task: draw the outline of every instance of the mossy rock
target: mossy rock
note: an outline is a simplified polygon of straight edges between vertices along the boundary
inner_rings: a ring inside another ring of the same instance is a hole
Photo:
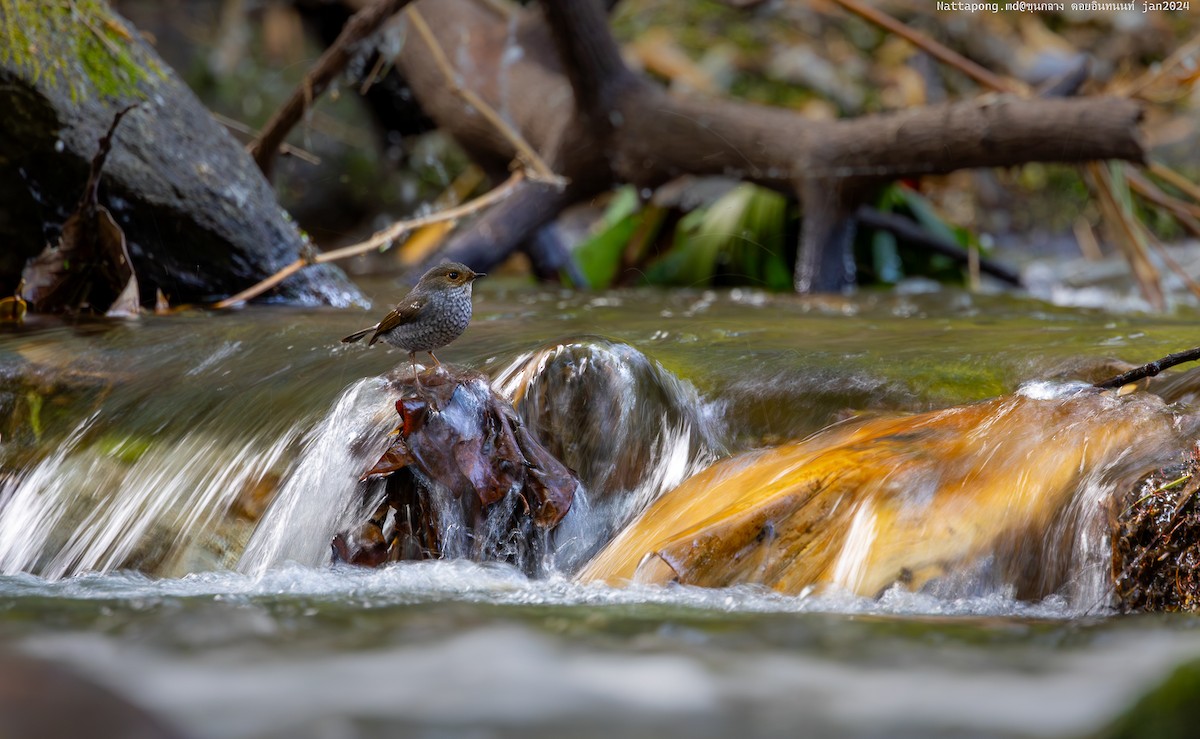
[[[13,292],[25,261],[52,240],[80,197],[97,144],[119,110],[138,105],[121,123],[101,181],[101,202],[111,210],[126,235],[145,304],[152,304],[157,288],[177,303],[206,301],[239,291],[298,259],[306,240],[277,202],[273,190],[241,148],[130,25],[100,0],[0,0],[0,111],[0,240],[7,246],[0,258],[0,295]],[[275,294],[291,301],[340,305],[362,301],[358,292],[337,268],[313,267],[285,282]]]
[[[1118,606],[1124,611],[1200,611],[1200,502],[1197,498],[1200,486],[1200,456],[1193,448],[1182,463],[1160,469],[1147,476],[1114,503],[1111,513],[1112,575]]]

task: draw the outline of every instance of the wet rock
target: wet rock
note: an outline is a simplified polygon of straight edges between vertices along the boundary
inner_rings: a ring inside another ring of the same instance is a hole
[[[707,407],[694,388],[671,374],[632,346],[595,337],[583,337],[576,340],[552,344],[537,350],[494,382],[511,399],[533,434],[544,440],[549,451],[576,472],[595,503],[625,495],[642,487],[659,470],[672,464],[671,455],[685,467],[708,463],[723,451]]]
[[[1111,506],[1112,576],[1118,607],[1124,611],[1200,611],[1200,502],[1197,498],[1200,486],[1200,449],[1193,448],[1183,462],[1156,470],[1113,500]]]
[[[757,583],[791,595],[827,587],[873,597],[896,585],[912,589],[951,584],[965,572],[978,573],[944,595],[955,598],[976,585],[1015,590],[1018,597],[1036,599],[1082,583],[1081,573],[1101,555],[1081,548],[1081,542],[1101,540],[1108,524],[1097,496],[1156,467],[1195,430],[1195,418],[1186,424],[1156,397],[1143,392],[1127,396],[1067,389],[1053,398],[1018,395],[911,416],[874,418],[834,426],[808,439],[723,460],[671,490],[621,532],[579,573],[582,581],[680,583],[712,587]]]
[[[35,0],[16,0],[0,9],[3,26],[20,30],[9,42],[10,53],[0,59],[0,177],[0,239],[7,247],[0,252],[0,294],[12,294],[26,261],[54,239],[80,197],[97,144],[118,111],[138,102],[138,108],[126,116],[105,169],[100,198],[126,235],[144,306],[153,304],[158,289],[176,303],[209,301],[242,290],[299,258],[307,242],[275,200],[274,192],[242,149],[132,28],[99,0],[85,0],[48,8]],[[336,267],[312,267],[285,281],[274,295],[287,300],[343,306],[363,300],[357,290]]]
[[[538,571],[547,552],[547,534],[567,515],[578,487],[577,478],[524,427],[510,403],[492,390],[487,377],[479,372],[443,366],[422,373],[418,380],[408,373],[392,378],[404,394],[395,406],[400,419],[394,440],[379,461],[363,475],[363,482],[387,477],[386,498],[370,521],[355,530],[338,534],[333,541],[335,560],[373,566],[393,559],[462,558],[508,561],[532,574]]]
[[[0,737],[68,737],[82,734],[99,737],[137,737],[143,739],[180,739],[184,734],[110,690],[65,668],[47,661],[14,654],[0,654]]]
[[[724,454],[721,430],[714,407],[691,386],[630,345],[597,337],[586,336],[541,347],[497,374],[494,386],[512,400],[529,430],[546,445],[550,452],[577,473],[586,496],[586,514],[581,504],[559,532],[564,545],[555,552],[555,564],[562,572],[573,573],[617,532],[656,499]]]

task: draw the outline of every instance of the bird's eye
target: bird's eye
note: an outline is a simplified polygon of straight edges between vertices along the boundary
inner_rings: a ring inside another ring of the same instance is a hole
[[[459,272],[455,271],[452,271],[448,273],[448,275],[449,279],[453,280],[457,280],[459,277]]]

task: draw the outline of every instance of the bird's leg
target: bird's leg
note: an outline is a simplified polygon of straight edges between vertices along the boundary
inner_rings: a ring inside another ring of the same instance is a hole
[[[415,363],[415,352],[410,352],[409,354],[414,376],[414,381],[418,389],[418,393],[423,395],[418,373],[417,367]]]
[[[431,410],[437,414],[441,411],[433,397],[427,395],[424,388],[419,381],[419,376],[415,362],[415,352],[410,352],[410,362],[412,363],[414,375],[414,381],[416,385],[417,395],[426,402]]]
[[[441,366],[439,361],[433,353],[432,351],[427,351],[427,352],[433,361],[435,365],[436,366],[440,367]]]

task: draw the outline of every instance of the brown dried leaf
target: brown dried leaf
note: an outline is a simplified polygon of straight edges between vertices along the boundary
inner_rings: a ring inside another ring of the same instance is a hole
[[[105,207],[97,205],[94,222],[96,229],[99,251],[103,257],[103,263],[107,268],[102,272],[107,272],[111,288],[123,284],[118,293],[116,298],[108,308],[105,315],[112,317],[136,317],[140,312],[140,295],[138,282],[129,257],[124,233]]]
[[[385,477],[413,464],[415,460],[403,436],[397,436],[387,450],[370,470],[361,475],[360,481]]]
[[[541,527],[553,527],[568,513],[573,501],[573,496],[578,484],[574,474],[551,454],[520,425],[515,430],[515,438],[526,461],[525,490],[531,493],[536,504],[535,521]]]
[[[118,124],[132,106],[117,113],[107,133],[100,140],[98,150],[92,161],[88,179],[75,212],[65,221],[58,244],[50,245],[26,264],[22,277],[25,285],[20,295],[40,311],[74,311],[85,307],[108,311],[113,315],[136,315],[138,308],[138,289],[122,231],[107,210],[97,202],[99,180]]]

